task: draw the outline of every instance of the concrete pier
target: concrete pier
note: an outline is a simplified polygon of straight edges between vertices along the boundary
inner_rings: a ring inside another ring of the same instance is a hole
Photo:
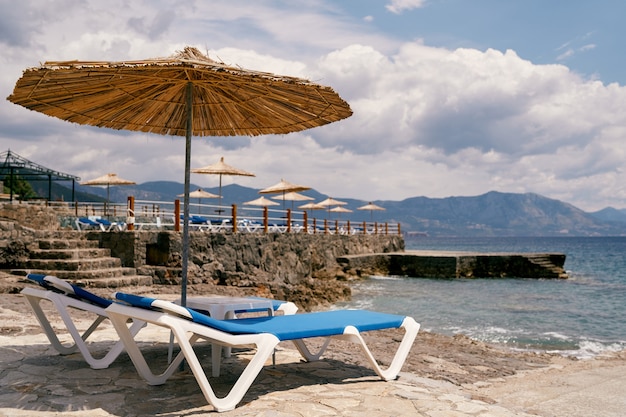
[[[443,251],[414,251],[351,255],[342,256],[337,259],[338,263],[350,274],[363,275],[383,275],[431,278],[536,278],[557,279],[568,279],[564,266],[566,255],[558,253],[486,253]]]

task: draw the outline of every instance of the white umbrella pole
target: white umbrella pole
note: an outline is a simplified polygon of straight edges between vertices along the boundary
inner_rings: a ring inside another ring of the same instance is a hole
[[[182,253],[182,271],[181,294],[181,305],[186,307],[187,286],[188,276],[187,278],[189,251],[189,204],[190,182],[191,137],[193,128],[193,120],[192,107],[193,99],[192,95],[193,91],[193,85],[191,82],[187,84],[186,93],[186,102],[187,117],[186,136],[185,164],[184,185],[184,203]]]

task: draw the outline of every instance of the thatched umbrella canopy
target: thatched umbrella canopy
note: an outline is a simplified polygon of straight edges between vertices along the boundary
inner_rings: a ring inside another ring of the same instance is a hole
[[[219,162],[200,168],[192,169],[191,173],[208,174],[219,175],[219,193],[220,203],[221,205],[222,191],[222,175],[243,176],[249,176],[253,177],[256,175],[252,173],[241,169],[239,169],[225,163],[224,161],[224,157],[221,157]]]
[[[370,212],[371,222],[373,219],[373,211],[382,211],[386,210],[386,209],[371,202],[367,202],[369,203],[365,205],[357,208],[357,210],[369,210]]]
[[[136,182],[129,180],[124,179],[120,177],[115,173],[108,173],[104,175],[91,180],[80,182],[81,185],[92,186],[106,186],[107,192],[107,197],[106,201],[108,205],[110,202],[110,186],[127,185],[132,185],[136,184]]]
[[[264,194],[282,194],[283,204],[283,209],[285,205],[285,197],[287,193],[292,192],[297,192],[309,190],[311,189],[311,187],[295,184],[288,182],[281,178],[280,182],[259,191],[259,193]]]
[[[325,207],[321,206],[320,207],[317,203],[311,202],[298,206],[301,209],[308,210],[310,211],[309,215],[312,215],[312,211],[315,210],[325,210]]]
[[[8,100],[32,110],[75,123],[111,128],[185,137],[185,184],[182,268],[182,304],[186,303],[186,294],[189,242],[188,209],[191,145],[191,136],[224,136],[282,134],[304,130],[344,119],[352,114],[350,107],[332,88],[312,83],[308,80],[233,67],[211,60],[194,47],[187,47],[171,57],[137,61],[103,62],[81,61],[47,62],[38,67],[25,70]]]
[[[330,214],[330,207],[332,206],[336,206],[347,205],[348,203],[343,201],[337,200],[331,197],[328,197],[328,198],[322,201],[317,203],[317,205],[328,208],[328,214]]]
[[[329,210],[329,212],[338,213],[350,213],[354,211],[349,209],[348,209],[342,206],[338,206]]]
[[[314,200],[314,198],[292,191],[293,192],[288,192],[282,195],[283,196],[276,196],[271,198],[276,199],[281,199],[282,197],[283,205],[285,201],[291,201],[292,203],[292,210],[293,208],[294,201],[307,201]]]
[[[245,205],[248,205],[265,206],[265,207],[270,206],[275,206],[280,204],[266,198],[262,196],[258,198],[257,199],[242,203]]]
[[[189,198],[198,198],[198,204],[201,204],[201,199],[204,198],[220,198],[220,196],[203,190],[199,188],[199,189],[196,190],[189,193]],[[177,196],[181,197],[184,197],[184,193]]]

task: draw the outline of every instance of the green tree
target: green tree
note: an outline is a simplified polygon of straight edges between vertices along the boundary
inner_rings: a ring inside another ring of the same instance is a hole
[[[13,190],[13,194],[17,194],[19,200],[27,200],[37,196],[37,194],[26,180],[22,179],[19,175],[14,174],[12,175],[7,175],[4,179],[4,193],[9,193]]]

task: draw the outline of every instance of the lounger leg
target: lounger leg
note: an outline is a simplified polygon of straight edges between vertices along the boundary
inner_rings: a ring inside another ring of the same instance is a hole
[[[275,336],[268,334],[258,336],[260,341],[256,343],[256,352],[228,394],[222,398],[218,398],[212,388],[192,346],[186,339],[180,339],[179,343],[187,361],[207,401],[214,406],[218,412],[228,411],[234,409],[238,403],[242,400],[249,388],[260,372],[268,359],[272,354],[279,341]],[[176,337],[184,336],[184,333]],[[173,332],[177,333],[176,328]]]
[[[293,342],[299,352],[306,360],[310,362],[319,360],[324,353],[327,349],[330,342],[332,338],[327,337],[324,343],[317,353],[312,353],[306,345],[302,339],[293,340]]]
[[[62,355],[67,355],[76,352],[78,349],[76,342],[69,346],[63,345],[58,338],[58,337],[42,308],[41,307],[40,302],[44,299],[40,298],[36,298],[25,294],[27,300],[31,306],[42,328],[46,334],[52,346]],[[56,303],[53,303],[57,309],[67,327],[67,320],[61,312],[66,308],[64,306],[60,306]],[[73,325],[70,319],[70,327],[75,330],[73,335],[69,328],[68,330],[72,336],[76,334],[81,339],[80,335]],[[98,324],[103,319],[97,320]]]
[[[387,369],[382,369],[367,346],[361,335],[357,329],[351,326],[347,327],[343,335],[335,337],[339,339],[351,341],[359,345],[375,372],[385,381],[396,379],[397,376],[409,353],[419,330],[420,326],[413,318],[406,317],[401,327],[405,330],[405,334],[396,352],[392,361]]]
[[[106,316],[98,315],[91,325],[82,335],[75,325],[69,312],[69,307],[58,299],[54,298],[44,298],[54,305],[62,319],[69,334],[72,336],[74,343],[68,346],[61,343],[57,335],[40,304],[45,299],[24,293],[27,300],[31,306],[42,328],[46,334],[52,346],[56,350],[62,355],[68,355],[79,351],[87,363],[94,369],[100,369],[107,368],[121,353],[125,349],[121,341],[117,341],[102,358],[95,358],[87,346],[87,339],[102,322],[107,318]],[[146,325],[142,322],[134,321],[129,330],[133,337]]]

